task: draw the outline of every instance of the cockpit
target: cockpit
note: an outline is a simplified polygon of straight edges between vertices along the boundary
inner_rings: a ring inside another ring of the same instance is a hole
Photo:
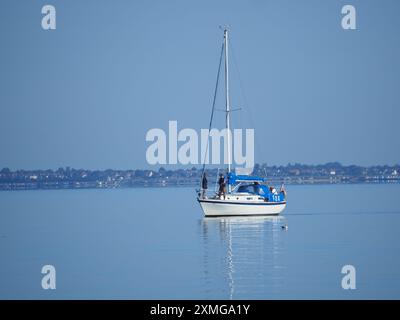
[[[256,183],[252,183],[250,184],[241,184],[237,186],[236,190],[234,190],[234,192],[239,193],[246,193],[264,196],[268,194],[268,188],[267,186]]]

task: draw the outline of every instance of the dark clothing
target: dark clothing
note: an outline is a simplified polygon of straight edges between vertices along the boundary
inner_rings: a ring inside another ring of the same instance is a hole
[[[221,186],[225,184],[225,180],[224,177],[221,176],[218,181],[218,183],[221,189]]]
[[[223,176],[221,176],[218,181],[219,186],[219,190],[218,195],[219,196],[223,195],[225,199],[226,187],[226,185],[225,180]]]
[[[203,175],[202,184],[202,189],[208,189],[208,183],[207,179],[205,175]]]

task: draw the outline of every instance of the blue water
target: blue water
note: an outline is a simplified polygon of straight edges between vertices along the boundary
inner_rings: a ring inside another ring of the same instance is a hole
[[[135,189],[30,191],[0,192],[0,298],[43,299],[104,299],[282,299],[327,299],[336,298],[347,299],[372,298],[400,299],[400,185],[328,185],[324,186],[288,186],[288,206],[280,218],[204,218],[194,198],[196,193],[190,188],[157,188]],[[356,268],[356,290],[344,290],[341,286],[341,267],[349,263]],[[41,269],[46,263],[56,267],[56,290],[43,290]],[[287,231],[280,227],[285,224],[289,225]]]

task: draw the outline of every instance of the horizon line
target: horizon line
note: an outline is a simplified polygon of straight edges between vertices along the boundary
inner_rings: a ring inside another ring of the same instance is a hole
[[[0,173],[4,170],[9,170],[10,172],[23,171],[56,171],[60,169],[67,169],[91,171],[105,171],[109,170],[118,171],[129,171],[133,170],[150,171],[158,171],[162,168],[169,171],[180,170],[193,170],[194,167],[197,170],[202,170],[202,164],[195,165],[178,165],[181,167],[175,168],[167,168],[173,165],[161,165],[153,166],[156,168],[133,168],[119,169],[108,167],[110,168],[98,169],[100,168],[93,169],[89,169],[81,167],[64,166],[60,166],[56,168],[36,169],[23,169],[25,168],[11,169],[7,166],[3,167],[0,167]],[[353,166],[362,168],[383,167],[400,167],[400,163],[392,164],[393,165],[387,164],[359,165],[360,164],[343,164],[338,161],[328,162],[315,164],[311,164],[296,162],[289,162],[286,164],[276,164],[268,165],[268,163],[256,163],[253,169],[257,166],[278,167],[301,166],[317,167],[318,166],[326,166],[333,165],[331,166],[349,167]],[[211,166],[207,169],[222,169],[216,165],[208,165]],[[225,168],[226,164],[221,167]]]

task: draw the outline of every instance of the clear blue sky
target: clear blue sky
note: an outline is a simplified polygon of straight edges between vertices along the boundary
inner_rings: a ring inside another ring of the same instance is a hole
[[[207,127],[222,35],[218,25],[230,25],[234,53],[247,100],[240,97],[232,70],[233,105],[239,104],[244,110],[234,115],[235,126],[255,127],[256,143],[256,162],[282,164],[298,162],[312,164],[337,161],[347,164],[394,164],[400,162],[400,89],[400,2],[396,0],[298,1],[259,0],[247,1],[150,1],[117,1],[1,0],[0,6],[0,167],[35,169],[68,166],[79,168],[147,168],[145,133],[152,128],[167,128],[168,120],[177,120],[180,128],[189,127],[198,129]],[[41,30],[41,6],[52,3],[57,9],[57,31]],[[357,31],[346,31],[341,28],[341,9],[344,4],[353,4],[357,11]]]

